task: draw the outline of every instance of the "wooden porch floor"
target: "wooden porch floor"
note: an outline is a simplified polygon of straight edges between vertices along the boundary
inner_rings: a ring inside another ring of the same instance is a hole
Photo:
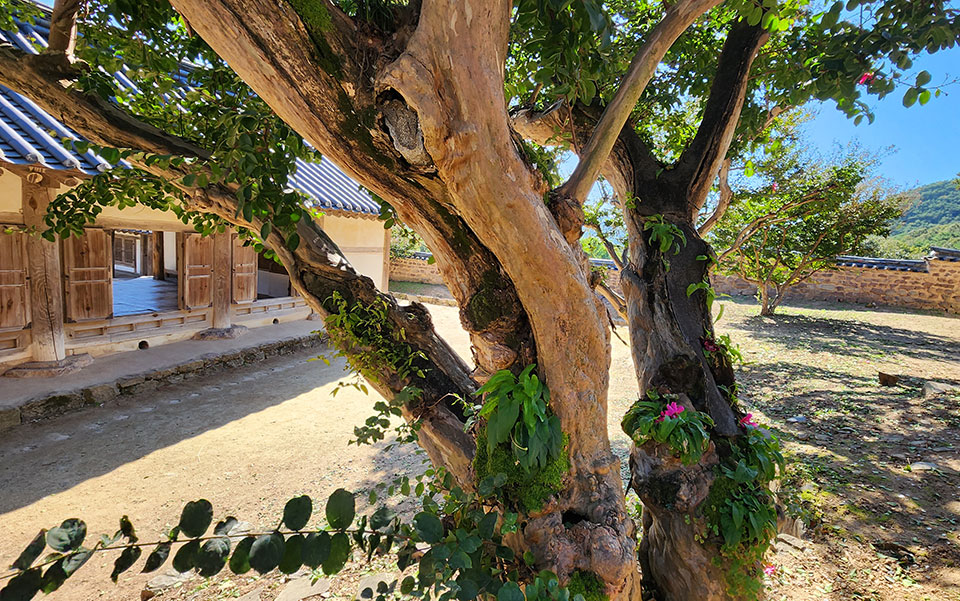
[[[113,311],[115,317],[130,315],[178,310],[177,285],[176,281],[160,281],[148,276],[130,278],[119,275],[113,280]]]

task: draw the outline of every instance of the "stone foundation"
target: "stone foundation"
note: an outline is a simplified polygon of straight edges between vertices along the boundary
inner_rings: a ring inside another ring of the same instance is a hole
[[[87,407],[106,403],[121,395],[132,395],[153,391],[165,384],[174,384],[189,379],[231,368],[237,368],[249,363],[258,363],[269,357],[292,353],[301,349],[314,347],[326,344],[328,336],[311,334],[292,339],[262,344],[258,346],[219,355],[209,355],[177,366],[126,377],[115,382],[64,392],[60,392],[41,398],[32,399],[19,407],[8,409],[0,409],[0,431],[30,422],[47,419]]]

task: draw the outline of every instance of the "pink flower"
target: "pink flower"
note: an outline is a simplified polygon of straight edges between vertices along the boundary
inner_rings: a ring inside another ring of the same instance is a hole
[[[764,566],[763,571],[766,576],[773,576],[776,572],[777,571],[777,567],[776,566],[771,564],[771,565]]]
[[[772,185],[772,190],[773,192],[777,192],[778,190],[778,183],[774,182]]]
[[[858,81],[858,85],[869,85],[876,78],[873,72],[864,72],[860,77]]]
[[[678,415],[684,411],[684,407],[679,405],[675,402],[672,402],[667,405],[665,410],[661,412],[660,416],[655,422],[661,422],[665,419],[674,417]]]
[[[742,418],[738,422],[741,427],[758,427],[757,423],[752,421],[752,414],[748,413]]]
[[[703,340],[703,347],[706,351],[711,352],[716,352],[720,350],[720,347],[711,339],[707,338]]]

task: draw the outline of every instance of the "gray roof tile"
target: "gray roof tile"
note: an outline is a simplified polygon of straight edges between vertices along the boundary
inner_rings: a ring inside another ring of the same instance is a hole
[[[25,97],[0,85],[0,161],[21,165],[37,165],[56,170],[78,170],[88,175],[94,175],[109,168],[109,164],[91,151],[82,154],[65,148],[60,141],[65,138],[81,140],[79,136]],[[295,172],[290,179],[292,187],[307,196],[315,207],[324,210],[375,216],[379,214],[379,206],[363,188],[324,157],[319,163],[310,163],[297,159]],[[37,46],[45,47],[50,21],[40,18],[34,24],[20,23],[18,32],[0,31],[0,43],[10,43],[25,52],[37,53]],[[119,85],[136,90],[134,83],[121,73],[114,73]]]

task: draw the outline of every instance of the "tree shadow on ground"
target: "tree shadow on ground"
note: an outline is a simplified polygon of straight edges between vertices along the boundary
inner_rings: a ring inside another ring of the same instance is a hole
[[[840,300],[834,301],[824,301],[792,299],[788,292],[783,303],[778,307],[778,311],[782,308],[795,308],[811,310],[840,311],[854,313],[874,313],[878,312],[905,315],[923,315],[943,317],[958,317],[943,310],[931,309],[920,309],[908,308],[886,305],[876,305],[865,303],[858,303]],[[751,295],[724,295],[718,298],[718,302],[731,302],[739,305],[756,307],[759,312],[759,304],[755,296]]]
[[[0,514],[4,514],[103,475],[152,453],[265,410],[343,377],[342,365],[339,361],[328,367],[315,362],[309,378],[286,377],[282,372],[307,365],[309,359],[323,352],[322,347],[276,357],[240,368],[229,368],[176,384],[161,386],[158,390],[119,398],[114,402],[32,424],[25,424],[5,433],[0,448]],[[284,377],[284,389],[278,390],[256,380]],[[257,432],[251,432],[246,444],[255,444]]]
[[[732,327],[749,332],[754,338],[774,342],[788,350],[802,349],[811,351],[844,355],[865,353],[876,356],[887,354],[897,354],[920,359],[941,359],[955,351],[957,342],[954,338],[865,322],[807,315],[779,314],[772,317],[751,316],[746,318]]]
[[[824,366],[778,361],[749,370],[741,379],[749,395],[749,408],[761,411],[770,421],[769,428],[781,438],[789,456],[792,486],[797,502],[827,515],[813,517],[811,526],[822,526],[841,537],[849,536],[873,545],[878,552],[893,556],[905,564],[921,561],[932,567],[950,567],[960,563],[960,549],[946,538],[960,520],[960,504],[950,502],[960,484],[960,465],[957,461],[960,445],[960,398],[948,395],[921,399],[921,379],[905,378],[897,386],[881,386],[875,378],[861,376]],[[761,385],[766,391],[753,391]]]

